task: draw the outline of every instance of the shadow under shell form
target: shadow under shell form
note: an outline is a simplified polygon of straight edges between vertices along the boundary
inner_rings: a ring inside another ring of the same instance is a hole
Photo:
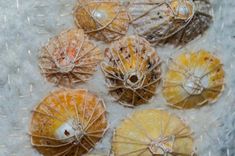
[[[186,125],[178,117],[161,110],[154,109],[150,110],[143,110],[134,112],[131,116],[124,119],[119,126],[115,130],[113,139],[112,144],[112,150],[115,156],[139,156],[137,155],[146,156],[166,156],[170,155],[175,156],[192,156],[195,154],[194,147],[194,140],[190,128]]]
[[[174,58],[170,58],[168,66],[169,70],[168,70],[164,79],[163,86],[163,95],[170,106],[175,107],[181,109],[186,109],[198,107],[209,103],[213,103],[218,100],[224,89],[224,81],[225,73],[223,69],[223,65],[220,60],[220,59],[215,56],[211,53],[207,51],[203,50],[199,50],[198,52],[186,52],[179,55]]]
[[[39,66],[42,74],[48,81],[60,86],[72,87],[75,84],[87,81],[93,74],[96,70],[97,65],[100,63],[103,58],[99,48],[93,43],[89,40],[87,36],[82,29],[73,28],[61,33],[61,34],[51,39],[47,45],[42,48],[41,53],[39,59]]]
[[[105,41],[106,42],[110,42],[118,39],[125,35],[127,33],[129,25],[129,18],[128,13],[125,7],[121,5],[119,0],[79,0],[75,9],[74,10],[74,18],[76,25],[80,28],[84,29],[85,33],[99,40]]]
[[[87,91],[88,90],[79,89],[77,90],[58,90],[53,92],[49,95],[34,109],[30,126],[30,130],[31,140],[32,146],[36,148],[39,152],[45,156],[65,155],[67,156],[82,155],[88,152],[94,148],[97,142],[101,140],[107,128],[106,109],[104,103],[101,99]]]
[[[147,39],[151,43],[155,45],[161,45],[169,43],[178,46],[183,46],[197,37],[203,34],[209,27],[212,22],[212,8],[211,4],[209,0],[129,0],[128,2],[129,12],[131,16],[131,22],[134,27],[139,35]]]
[[[147,103],[155,94],[156,89],[160,83],[161,77],[161,71],[160,67],[161,63],[160,59],[156,52],[147,41],[143,38],[136,36],[126,36],[120,40],[113,42],[105,52],[105,57],[104,61],[101,66],[104,73],[110,94],[120,103],[126,106],[131,107],[142,104]]]

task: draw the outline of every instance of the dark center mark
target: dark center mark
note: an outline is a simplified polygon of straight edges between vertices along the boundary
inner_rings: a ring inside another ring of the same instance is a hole
[[[138,81],[138,77],[136,75],[132,75],[129,79],[132,83],[136,83]]]
[[[64,133],[67,137],[68,136],[71,134],[66,130],[65,129]]]

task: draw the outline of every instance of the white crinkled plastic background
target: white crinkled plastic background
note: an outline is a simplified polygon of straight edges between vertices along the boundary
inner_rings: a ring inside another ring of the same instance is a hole
[[[37,59],[41,46],[45,44],[49,38],[54,36],[64,30],[75,26],[73,22],[72,10],[76,0],[1,0],[0,5],[0,102],[0,156],[39,156],[40,154],[30,146],[30,139],[27,134],[28,130],[28,125],[31,115],[31,111],[40,100],[56,87],[44,80],[39,71],[37,64]],[[209,30],[203,37],[195,40],[188,45],[183,49],[175,49],[171,46],[167,46],[163,48],[157,48],[158,53],[163,61],[166,61],[169,56],[188,49],[192,49],[197,50],[202,48],[212,51],[222,59],[226,73],[226,89],[219,101],[214,104],[205,106],[199,109],[194,109],[185,111],[172,109],[166,106],[159,87],[159,94],[151,100],[150,104],[138,107],[134,109],[126,108],[114,102],[112,97],[108,95],[103,75],[100,69],[96,72],[92,79],[79,87],[86,88],[104,98],[107,108],[110,128],[102,141],[97,146],[95,151],[110,152],[112,132],[122,119],[135,110],[149,108],[161,108],[178,115],[190,125],[194,133],[197,150],[200,156],[235,156],[235,8],[235,0],[212,0],[214,11],[214,22]],[[103,49],[107,46],[100,42],[96,42]],[[165,70],[166,64],[161,67]]]

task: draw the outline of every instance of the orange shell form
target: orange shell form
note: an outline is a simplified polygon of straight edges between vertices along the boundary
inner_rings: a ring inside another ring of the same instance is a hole
[[[106,113],[106,109],[103,101],[96,96],[90,93],[86,90],[79,89],[77,90],[59,90],[54,92],[49,95],[37,106],[33,112],[30,128],[31,141],[32,145],[42,154],[45,156],[60,155],[72,156],[76,155],[76,156],[84,154],[88,152],[93,149],[95,145],[103,136],[106,131],[107,127],[107,122],[105,114]]]
[[[131,22],[134,27],[139,35],[147,39],[152,44],[160,45],[168,43],[173,44],[177,46],[182,46],[193,40],[197,37],[203,34],[209,27],[212,22],[212,8],[211,4],[209,0],[129,0],[129,12],[131,16]]]
[[[58,85],[70,87],[75,84],[87,81],[93,74],[96,70],[96,66],[100,63],[102,59],[102,55],[100,51],[88,38],[84,33],[82,29],[76,29],[74,28],[62,33],[58,36],[51,39],[47,45],[42,48],[41,53],[39,59],[39,65],[41,72],[46,79],[50,82],[54,83]]]
[[[151,109],[153,110],[144,110],[138,111],[133,114],[122,122],[117,128],[114,134],[112,145],[112,149],[115,156],[177,156],[194,156],[194,141],[190,128],[181,121],[178,117],[161,110]]]
[[[127,33],[129,25],[129,17],[125,7],[121,6],[119,0],[98,0],[100,1],[94,0],[79,0],[76,9],[75,7],[74,16],[75,22],[78,27],[84,29],[86,33],[90,35],[99,40],[105,41],[106,42],[110,42],[114,40],[116,40],[123,36]]]
[[[101,66],[105,75],[107,84],[110,92],[113,97],[123,105],[131,107],[145,103],[149,101],[155,93],[155,91],[160,82],[161,78],[161,71],[160,67],[161,63],[160,59],[156,52],[145,39],[137,36],[127,36],[118,41],[111,44],[109,49],[107,49],[106,53],[105,62]]]
[[[169,68],[164,81],[163,88],[163,94],[165,98],[169,105],[181,109],[187,109],[201,106],[210,103],[217,101],[222,92],[224,88],[224,79],[225,73],[223,69],[223,65],[220,60],[209,52],[204,50],[201,50],[197,52],[183,53],[178,56],[174,59],[170,59]]]

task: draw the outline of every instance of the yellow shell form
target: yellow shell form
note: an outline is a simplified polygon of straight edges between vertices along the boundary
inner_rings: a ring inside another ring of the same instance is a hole
[[[54,92],[49,95],[37,106],[33,112],[30,128],[31,141],[32,145],[42,154],[45,156],[59,156],[63,155],[70,156],[76,156],[84,154],[88,152],[93,149],[95,145],[103,136],[107,128],[107,122],[105,114],[106,113],[106,109],[103,101],[96,96],[90,93],[86,90],[78,89],[80,90],[59,90]]]
[[[215,56],[209,52],[204,50],[201,50],[197,52],[182,53],[174,59],[170,59],[169,68],[164,81],[163,88],[163,94],[165,98],[169,105],[181,109],[187,109],[201,106],[208,103],[213,103],[218,99],[222,92],[224,88],[224,77],[225,75],[221,61]]]
[[[134,27],[139,35],[147,39],[152,44],[160,45],[168,43],[173,44],[177,46],[182,46],[186,44],[204,33],[209,27],[212,22],[212,17],[211,13],[212,8],[209,0],[129,0],[129,13],[131,17],[131,23]]]
[[[155,93],[155,91],[161,79],[161,71],[160,66],[161,62],[156,52],[145,39],[137,36],[127,36],[122,39],[111,44],[110,48],[106,49],[106,53],[105,62],[101,65],[106,78],[108,87],[110,92],[113,97],[123,105],[132,107],[138,105],[148,102]]]
[[[79,0],[76,9],[75,7],[74,16],[75,22],[78,27],[84,29],[86,33],[94,37],[99,40],[105,41],[106,42],[110,42],[118,39],[124,35],[125,35],[128,30],[129,24],[129,17],[125,7],[121,6],[119,0],[98,0],[100,1],[94,0]]]
[[[74,29],[76,28],[63,32],[58,36],[51,39],[47,45],[42,48],[41,53],[39,59],[39,65],[41,72],[46,79],[50,82],[54,83],[58,85],[70,87],[75,84],[87,81],[93,74],[96,70],[96,66],[99,64],[102,59],[102,55],[100,51],[88,38],[84,33],[83,29]]]
[[[194,153],[194,141],[191,135],[191,131],[189,127],[182,122],[179,118],[164,111],[160,110],[153,109],[151,110],[142,110],[136,112],[126,119],[119,125],[114,134],[112,145],[112,149],[115,156],[177,156],[192,156]]]

